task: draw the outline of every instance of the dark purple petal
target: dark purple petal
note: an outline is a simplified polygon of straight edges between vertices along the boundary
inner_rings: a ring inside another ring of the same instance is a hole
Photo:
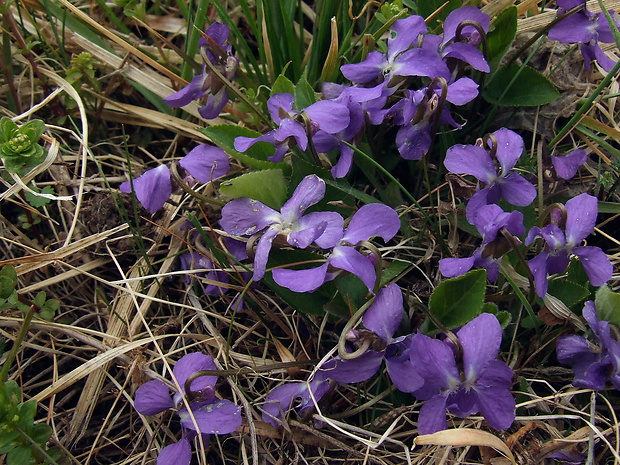
[[[439,269],[442,274],[443,275],[450,278],[462,276],[471,269],[474,265],[475,257],[471,257],[461,258],[444,258],[439,261]]]
[[[137,178],[133,179],[133,187],[136,197],[143,207],[153,214],[160,209],[170,197],[172,190],[171,175],[169,169],[165,164],[158,167],[147,171]],[[120,190],[126,193],[131,192],[131,187],[130,182],[121,183]]]
[[[393,209],[386,205],[378,203],[371,203],[363,206],[353,215],[342,240],[354,245],[362,241],[366,241],[375,236],[379,236],[386,242],[393,238],[400,229],[400,221],[397,213]]]
[[[190,465],[192,453],[191,446],[188,440],[182,437],[178,442],[169,445],[163,448],[160,452],[157,459],[157,465]]]
[[[183,168],[198,181],[205,183],[228,174],[230,168],[228,158],[225,152],[218,147],[206,144],[201,144],[193,149],[183,158],[179,161],[179,165]]]
[[[340,68],[343,75],[350,81],[358,83],[367,83],[378,77],[381,73],[381,67],[386,61],[385,57],[378,51],[371,51],[363,62],[351,64],[345,64]]]
[[[412,15],[406,18],[397,20],[394,24],[389,34],[388,43],[388,53],[392,58],[397,54],[406,50],[415,43],[416,43],[420,34],[424,34],[428,31],[424,19],[420,16],[416,15]]]
[[[580,149],[576,149],[563,156],[551,156],[551,160],[554,168],[558,176],[566,180],[570,179],[575,176],[580,166],[586,162],[587,158],[587,151]]]
[[[500,389],[490,388],[478,389],[478,404],[480,411],[489,425],[493,428],[499,430],[504,430],[509,428],[515,420],[516,402],[509,390],[505,389]]]
[[[201,433],[206,434],[227,434],[236,430],[241,426],[242,422],[241,410],[237,405],[230,401],[225,399],[210,403],[190,404],[191,410]],[[185,407],[179,411],[182,427],[192,430],[196,430],[195,425]]]
[[[479,71],[488,73],[490,71],[490,67],[483,54],[476,46],[466,43],[456,42],[448,45],[443,49],[442,54],[444,58],[455,58],[468,64],[473,68]]]
[[[271,224],[278,223],[281,218],[280,214],[274,210],[258,201],[247,198],[239,198],[231,201],[224,206],[222,210],[222,217],[220,224],[223,230],[230,234],[237,235],[251,235],[262,230]]]
[[[486,365],[497,357],[502,338],[502,330],[498,320],[494,315],[487,313],[483,313],[462,327],[457,333],[460,342],[463,349],[463,364],[466,380],[471,381],[476,380],[481,374]]]
[[[336,246],[328,259],[329,264],[337,268],[348,271],[358,277],[366,285],[370,292],[373,292],[376,280],[376,272],[373,264],[368,257],[359,252],[352,247],[344,246]]]
[[[493,387],[498,388],[510,389],[513,383],[514,373],[507,364],[499,360],[492,360],[485,367],[481,375],[476,382],[476,387],[481,388],[489,388]]]
[[[216,370],[217,368],[211,356],[198,352],[184,355],[176,364],[173,369],[173,374],[180,386],[184,394],[185,391],[185,383],[191,374],[201,370]],[[192,391],[200,391],[206,387],[215,385],[218,378],[217,376],[202,376],[193,380],[190,387]]]
[[[501,185],[501,189],[502,195],[508,203],[518,206],[526,206],[530,205],[537,195],[536,187],[517,173],[513,172],[506,177]]]
[[[202,97],[206,94],[206,90],[201,89],[207,76],[203,69],[203,73],[195,76],[187,86],[175,93],[163,99],[165,103],[174,108],[182,107],[189,104],[194,100],[200,99]]]
[[[418,418],[418,431],[420,435],[430,434],[447,429],[446,410],[447,396],[439,394],[426,401],[420,410]]]
[[[565,205],[567,212],[566,229],[566,240],[569,247],[579,245],[595,228],[598,211],[598,202],[596,197],[583,193],[567,201]]]
[[[448,395],[447,407],[450,412],[456,416],[461,418],[465,418],[478,412],[479,410],[477,393],[473,390],[465,388],[464,386],[460,386],[458,390]]]
[[[271,227],[262,235],[258,242],[255,252],[254,264],[253,281],[259,281],[263,277],[266,271],[266,267],[273,240],[280,232],[278,229]]]
[[[409,393],[419,390],[424,384],[424,380],[411,363],[409,356],[403,356],[386,357],[386,364],[389,376],[395,387],[400,391]]]
[[[419,160],[423,158],[429,150],[432,143],[431,132],[432,127],[427,118],[414,125],[410,124],[406,124],[399,129],[396,136],[396,142],[399,153],[405,160]]]
[[[583,363],[576,363],[573,367],[575,374],[575,378],[572,384],[577,387],[587,389],[600,390],[605,389],[610,369],[610,361],[595,361],[592,363],[587,364]]]
[[[573,252],[579,259],[588,277],[591,284],[596,287],[602,286],[612,278],[613,271],[613,267],[605,252],[598,247],[588,246],[576,247]]]
[[[374,300],[363,316],[363,323],[366,328],[372,331],[385,342],[391,342],[393,336],[401,322],[404,310],[402,292],[397,284],[393,283],[379,290]]]
[[[541,253],[532,259],[528,263],[529,267],[534,277],[534,281],[537,294],[541,298],[545,296],[548,288],[547,273],[547,266],[548,252],[542,251]]]
[[[326,376],[338,382],[345,383],[356,383],[365,381],[372,377],[377,371],[381,365],[383,358],[383,354],[373,350],[369,350],[357,358],[349,360],[345,360],[338,358],[333,359],[322,366],[321,369]]]
[[[590,344],[584,337],[576,335],[568,335],[559,337],[556,344],[556,353],[558,361],[562,364],[572,364],[580,362],[585,362],[587,365],[593,363],[598,357],[593,348]]]
[[[496,156],[502,169],[502,176],[507,176],[510,171],[514,168],[518,160],[523,153],[524,149],[524,143],[522,137],[513,131],[505,128],[502,128],[492,133],[497,141]],[[492,145],[491,139],[489,139],[489,146]]]
[[[272,275],[275,282],[279,285],[295,292],[312,292],[314,291],[327,281],[327,274],[328,262],[318,267],[302,270],[295,270],[280,268],[273,270]]]
[[[170,395],[169,389],[167,385],[161,381],[157,380],[151,380],[139,387],[135,394],[134,408],[142,415],[149,416],[157,414],[174,407],[174,403]]]
[[[587,44],[581,44],[580,49],[582,54],[584,58],[584,69],[589,72],[591,68],[591,61],[597,61],[600,67],[607,72],[611,71],[616,62],[607,56],[598,43],[594,42]]]
[[[434,339],[417,332],[412,339],[410,353],[411,360],[415,368],[424,379],[445,389],[457,386],[460,382],[460,376],[453,352],[449,345],[440,340]]]
[[[451,172],[457,174],[468,174],[473,176],[483,183],[487,184],[493,181],[497,175],[493,161],[485,149],[481,147],[473,145],[456,145],[451,147],[447,151],[444,166]]]
[[[333,134],[339,133],[348,127],[350,122],[350,112],[347,106],[337,102],[325,100],[321,100],[304,109],[312,121],[318,124],[320,129],[328,133]]]
[[[325,183],[322,179],[315,175],[309,175],[304,177],[293,193],[291,197],[283,206],[281,211],[284,222],[292,222],[297,220],[307,208],[317,203],[324,197],[326,188]]]

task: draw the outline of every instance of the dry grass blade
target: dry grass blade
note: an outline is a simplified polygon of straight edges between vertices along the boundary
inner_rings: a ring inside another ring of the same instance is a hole
[[[495,436],[485,431],[466,428],[446,430],[427,435],[417,436],[414,442],[417,445],[429,445],[455,447],[477,446],[484,447],[490,447],[504,454],[510,461],[511,465],[517,465],[514,456],[505,443]]]

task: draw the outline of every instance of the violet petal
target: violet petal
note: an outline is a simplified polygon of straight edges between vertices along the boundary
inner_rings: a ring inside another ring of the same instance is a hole
[[[354,245],[362,241],[366,241],[375,236],[379,236],[386,242],[392,239],[400,229],[400,221],[397,213],[393,209],[386,205],[378,203],[373,203],[362,206],[353,216],[350,221],[342,240]]]
[[[236,430],[241,426],[242,422],[241,410],[239,406],[228,400],[224,399],[211,403],[191,404],[190,406],[200,432],[204,434],[225,434],[230,433]],[[196,430],[194,423],[186,409],[182,409],[178,412],[181,419],[181,425],[185,428],[192,430]]]
[[[574,249],[574,253],[579,259],[588,277],[591,284],[596,287],[602,286],[612,278],[613,271],[613,267],[609,259],[603,250],[598,247],[588,246],[582,246]]]
[[[376,272],[373,264],[368,257],[359,252],[352,247],[344,246],[338,246],[334,248],[332,253],[328,259],[329,263],[333,266],[349,272],[360,278],[368,288],[372,293],[376,280]]]
[[[134,404],[134,408],[141,414],[147,416],[155,415],[175,406],[170,395],[168,386],[160,380],[151,380],[142,385],[136,390]]]
[[[230,168],[228,157],[224,151],[218,147],[206,144],[201,144],[194,148],[184,157],[179,161],[179,165],[187,171],[198,181],[205,183],[228,174]]]
[[[184,394],[185,390],[185,383],[189,377],[194,373],[201,370],[216,370],[217,368],[211,356],[199,352],[195,352],[184,355],[176,364],[173,369],[173,374],[180,386]],[[192,391],[199,391],[208,386],[212,386],[216,384],[218,376],[202,376],[193,380],[190,387]]]
[[[318,267],[301,270],[295,270],[279,268],[272,271],[272,275],[275,282],[279,285],[295,292],[313,292],[326,282],[327,278],[327,274],[328,262]]]
[[[229,202],[222,208],[222,217],[220,224],[223,230],[230,234],[237,235],[251,235],[262,230],[268,226],[280,221],[280,214],[274,210],[258,201],[247,198],[239,198]]]
[[[402,292],[397,284],[393,283],[379,290],[373,302],[363,315],[363,323],[366,328],[372,331],[385,342],[390,342],[401,322],[404,308]]]
[[[477,379],[486,365],[497,357],[502,338],[502,330],[498,320],[494,315],[487,313],[482,313],[461,328],[457,333],[458,337],[463,349],[463,360],[464,372],[467,380],[471,381]]]
[[[169,445],[163,448],[159,453],[157,460],[157,465],[190,465],[192,453],[191,446],[188,440],[182,437],[178,442]]]

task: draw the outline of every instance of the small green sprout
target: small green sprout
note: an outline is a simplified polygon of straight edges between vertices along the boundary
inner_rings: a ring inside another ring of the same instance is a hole
[[[45,159],[45,150],[38,143],[45,130],[45,124],[40,120],[33,120],[26,123],[20,127],[8,117],[3,117],[0,121],[0,157],[3,159],[5,168],[11,172],[17,172],[25,166],[31,167],[39,164]]]

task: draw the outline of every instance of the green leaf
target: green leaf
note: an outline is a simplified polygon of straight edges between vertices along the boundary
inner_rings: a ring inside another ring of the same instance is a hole
[[[49,439],[52,433],[52,429],[48,424],[44,423],[38,423],[33,425],[28,432],[31,439],[36,443],[44,446]]]
[[[8,299],[14,291],[17,284],[17,277],[15,269],[11,266],[8,265],[3,267],[0,271],[0,298],[4,299]]]
[[[9,141],[18,130],[18,126],[11,119],[7,117],[2,117],[0,120],[0,144],[3,144]]]
[[[52,201],[48,198],[37,196],[31,193],[32,192],[25,191],[26,200],[31,206],[35,208],[39,208],[45,206]],[[50,186],[45,186],[42,191],[35,187],[36,186],[31,186],[31,189],[36,192],[41,192],[45,194],[54,194],[54,189]]]
[[[482,92],[483,97],[490,103],[502,106],[537,106],[547,104],[559,98],[560,94],[553,84],[542,74],[536,70],[530,67],[513,64],[507,67],[500,68],[495,74]]]
[[[17,445],[13,442],[19,437],[19,432],[15,430],[11,431],[6,431],[0,430],[0,454],[6,453]]]
[[[46,299],[46,294],[44,291],[40,291],[35,297],[34,301],[33,302],[36,306],[41,307],[43,307],[45,305]]]
[[[19,128],[18,133],[27,135],[28,139],[34,144],[38,142],[44,132],[46,128],[44,123],[40,120],[31,120],[23,125]]]
[[[286,93],[295,94],[295,86],[292,81],[282,74],[280,74],[276,79],[272,87],[271,94],[272,95],[276,93]]]
[[[429,307],[431,313],[446,327],[450,329],[463,325],[470,321],[481,313],[483,308],[486,288],[486,270],[481,269],[471,271],[460,277],[449,279],[439,284],[435,289],[430,298]],[[435,326],[430,324],[431,331]]]
[[[6,461],[7,465],[27,465],[34,464],[35,460],[32,455],[32,450],[30,447],[22,446],[18,446],[12,450],[7,454]]]
[[[257,200],[270,207],[279,210],[286,200],[287,194],[287,183],[284,177],[282,170],[276,169],[271,169],[247,173],[236,178],[223,182],[219,188],[222,193],[231,197],[238,198],[246,197],[252,199]]]
[[[34,400],[30,400],[21,404],[18,406],[19,426],[23,429],[29,428],[33,425],[36,412],[37,404]]]
[[[285,174],[289,174],[291,170],[290,166],[283,162],[275,163],[268,161],[268,158],[274,154],[275,150],[274,146],[266,142],[259,142],[250,147],[246,152],[239,152],[234,149],[234,141],[236,137],[257,137],[262,134],[247,128],[230,124],[212,126],[199,129],[207,136],[219,147],[231,156],[235,158],[253,169],[281,169]]]
[[[513,6],[506,9],[499,14],[492,24],[493,29],[489,32],[487,36],[488,54],[487,59],[493,73],[498,67],[501,60],[509,49],[515,39],[517,28],[517,7]]]
[[[590,290],[581,285],[566,279],[561,279],[559,280],[552,280],[549,284],[548,293],[553,296],[559,299],[569,308],[574,308],[586,300],[590,295]]]
[[[302,76],[297,83],[295,87],[294,93],[295,97],[295,109],[300,110],[306,108],[316,102],[317,102],[316,94],[314,90],[307,80],[307,74],[305,70]]]
[[[620,294],[612,291],[606,284],[597,290],[595,296],[595,303],[599,320],[604,321],[608,321],[616,326],[620,326]]]

